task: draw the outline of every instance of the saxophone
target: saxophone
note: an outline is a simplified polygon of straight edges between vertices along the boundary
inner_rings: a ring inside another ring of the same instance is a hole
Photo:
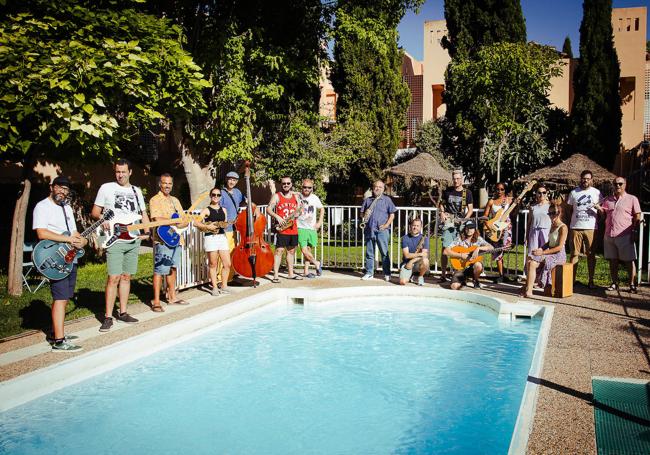
[[[285,218],[284,218],[282,222],[278,222],[275,227],[277,232],[281,232],[291,227],[295,219],[299,217],[301,213],[303,204],[303,199],[300,197],[298,197],[298,205],[295,210],[294,210]]]
[[[364,213],[364,215],[362,221],[359,226],[363,229],[364,229],[371,216],[373,212],[374,208],[383,195],[381,196],[375,198],[375,199]]]

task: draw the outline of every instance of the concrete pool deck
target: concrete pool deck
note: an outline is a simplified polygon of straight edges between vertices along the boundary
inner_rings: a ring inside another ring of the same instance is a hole
[[[594,431],[591,383],[592,376],[624,377],[650,380],[650,290],[643,286],[638,294],[607,292],[603,289],[591,291],[584,287],[578,287],[580,293],[565,299],[537,297],[532,302],[554,305],[554,313],[544,360],[543,372],[540,378],[529,377],[529,381],[540,384],[537,407],[527,453],[587,454],[596,452]],[[66,333],[78,335],[80,345],[88,352],[129,338],[156,328],[276,287],[315,287],[388,286],[383,280],[359,281],[360,274],[326,271],[322,278],[301,281],[283,280],[278,285],[262,278],[259,288],[232,286],[233,295],[213,297],[200,290],[194,289],[183,292],[182,297],[192,303],[188,306],[168,306],[166,313],[153,313],[145,304],[133,305],[128,308],[142,322],[132,325],[118,323],[107,333],[98,332],[100,322],[93,317],[66,324]],[[0,341],[0,381],[4,381],[78,355],[52,353],[44,339],[44,334],[39,332]],[[487,284],[485,288],[476,292],[512,302],[522,300],[516,295],[519,287]],[[438,286],[433,279],[427,279],[427,286]]]

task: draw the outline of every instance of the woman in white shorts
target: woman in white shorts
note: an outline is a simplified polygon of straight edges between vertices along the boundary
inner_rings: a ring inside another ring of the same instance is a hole
[[[212,222],[224,222],[228,219],[226,209],[220,206],[221,192],[220,188],[213,188],[210,193],[210,203],[200,214],[203,218],[204,222],[196,222],[197,227],[204,232],[204,248],[207,253],[210,279],[212,284],[212,288],[211,292],[213,296],[221,294],[229,294],[228,285],[228,281],[231,265],[229,244],[226,236],[224,227],[218,227]],[[218,285],[217,266],[220,259],[223,266],[221,273],[221,290]]]

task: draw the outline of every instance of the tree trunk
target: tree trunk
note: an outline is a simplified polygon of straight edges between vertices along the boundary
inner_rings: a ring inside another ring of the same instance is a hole
[[[7,289],[9,294],[13,296],[21,296],[23,289],[22,274],[23,252],[23,247],[25,235],[25,226],[26,216],[31,188],[31,182],[27,176],[23,179],[23,187],[18,196],[15,207],[13,218],[9,253],[8,276]]]
[[[212,189],[215,184],[215,179],[212,165],[202,166],[200,162],[196,160],[190,148],[185,141],[183,131],[183,126],[177,123],[173,129],[174,142],[181,156],[181,160],[189,187],[190,191],[190,197],[193,204],[201,194]],[[206,198],[198,207],[205,207],[210,200]]]

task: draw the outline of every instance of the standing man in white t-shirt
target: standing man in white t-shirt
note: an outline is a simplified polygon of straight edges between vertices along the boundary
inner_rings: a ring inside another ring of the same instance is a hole
[[[131,276],[137,272],[139,251],[141,240],[149,238],[149,230],[145,229],[144,234],[129,242],[115,242],[106,250],[108,277],[105,292],[105,318],[99,330],[103,332],[109,331],[113,324],[112,316],[117,295],[119,294],[120,309],[116,319],[126,323],[135,323],[139,321],[127,313],[127,304],[130,291]],[[91,214],[96,219],[101,218],[103,210],[108,208],[113,210],[116,222],[122,216],[135,213],[141,214],[143,223],[149,222],[144,200],[141,190],[129,183],[132,172],[130,161],[123,159],[118,159],[114,166],[116,181],[103,184],[98,191]],[[105,230],[109,224],[105,223]]]
[[[308,273],[309,262],[314,264],[317,276],[322,276],[322,264],[314,258],[312,248],[316,247],[318,243],[318,231],[323,224],[324,208],[319,197],[313,193],[314,184],[312,179],[304,179],[302,182],[301,195],[302,207],[300,216],[298,218],[298,240],[304,259],[304,276],[313,279],[314,275]],[[316,210],[319,210],[318,222],[316,219]]]
[[[70,244],[76,248],[82,248],[87,244],[87,240],[78,233],[72,209],[68,203],[70,187],[70,182],[65,176],[59,176],[54,179],[51,185],[49,196],[34,207],[32,227],[39,240],[49,240]],[[52,352],[71,352],[82,351],[82,347],[69,343],[75,336],[66,337],[64,333],[64,323],[67,303],[74,295],[77,273],[77,262],[75,258],[71,273],[66,277],[59,280],[50,280],[50,285],[53,302],[51,312],[53,332],[47,339],[52,343]]]
[[[594,233],[596,225],[598,212],[602,211],[600,204],[603,198],[599,190],[591,186],[592,185],[593,173],[589,170],[584,170],[581,174],[581,181],[580,186],[571,191],[567,203],[572,209],[570,226],[571,230],[570,235],[571,254],[570,261],[574,267],[574,282],[576,277],[577,265],[580,254],[584,253],[587,257],[588,273],[588,287],[592,290],[595,286],[593,281],[596,261],[594,247]]]

